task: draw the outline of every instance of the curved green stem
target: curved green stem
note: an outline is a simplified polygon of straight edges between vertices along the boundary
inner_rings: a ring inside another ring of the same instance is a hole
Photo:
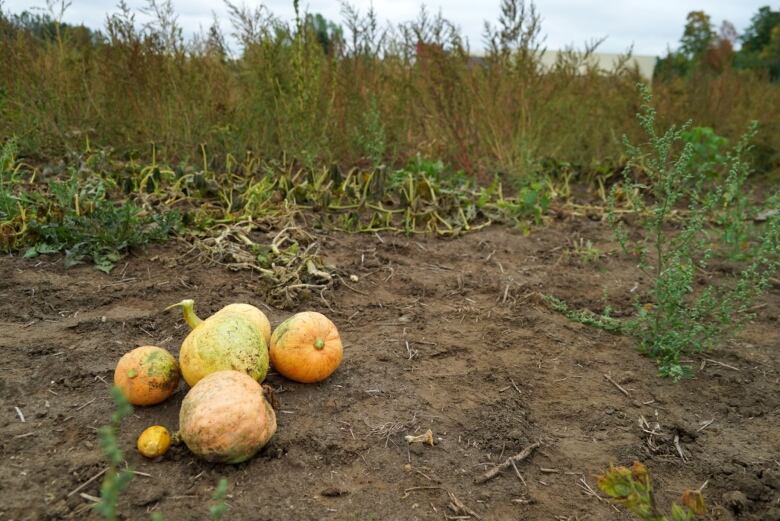
[[[325,344],[323,339],[319,338],[318,337],[315,341],[314,346],[317,350],[319,350],[323,349]]]
[[[164,311],[167,311],[175,307],[181,307],[182,309],[184,318],[188,325],[193,329],[199,325],[202,321],[194,312],[194,299],[185,299],[180,302],[167,307]]]

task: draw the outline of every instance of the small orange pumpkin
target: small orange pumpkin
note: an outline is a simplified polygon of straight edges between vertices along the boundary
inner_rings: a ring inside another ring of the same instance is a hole
[[[251,458],[270,440],[277,428],[276,417],[272,407],[265,398],[261,386],[250,376],[242,372],[231,370],[224,370],[211,373],[200,380],[192,387],[183,400],[180,412],[180,428],[178,436],[196,456],[212,462],[239,463]]]
[[[336,326],[325,316],[317,312],[301,312],[289,318],[278,326],[271,337],[270,354],[271,363],[280,374],[292,380],[303,383],[315,383],[328,378],[340,365],[343,355],[343,346]]]
[[[167,350],[154,346],[143,346],[132,350],[121,357],[116,367],[114,375],[114,382],[128,401],[134,405],[152,405],[160,403],[170,397],[175,391],[178,385],[180,376],[178,362]]]

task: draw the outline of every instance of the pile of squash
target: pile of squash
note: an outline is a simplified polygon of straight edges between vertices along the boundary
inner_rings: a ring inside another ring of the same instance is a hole
[[[203,321],[194,313],[194,300],[184,300],[166,309],[180,307],[191,330],[181,345],[178,362],[167,350],[154,346],[139,347],[123,355],[115,367],[114,382],[131,404],[147,406],[161,403],[174,394],[182,376],[190,388],[182,403],[179,416],[179,431],[173,435],[163,426],[151,426],[138,437],[137,448],[145,457],[154,458],[164,455],[171,443],[181,441],[198,457],[212,462],[239,463],[251,458],[271,439],[277,429],[276,416],[260,384],[266,377],[270,362],[278,373],[291,380],[303,383],[315,383],[326,379],[338,368],[343,356],[343,348],[337,328],[328,318],[318,312],[302,312],[289,317],[272,332],[271,323],[262,311],[250,304],[230,304]]]

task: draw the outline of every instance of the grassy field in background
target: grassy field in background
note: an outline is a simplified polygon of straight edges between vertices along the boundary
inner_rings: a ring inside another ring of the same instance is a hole
[[[638,137],[639,73],[624,65],[607,72],[584,66],[589,49],[562,54],[553,68],[540,66],[541,30],[539,15],[531,8],[505,13],[487,35],[490,45],[482,58],[474,59],[458,31],[445,18],[422,11],[416,20],[395,26],[383,27],[376,14],[347,9],[339,27],[305,14],[288,24],[265,10],[233,9],[234,32],[241,48],[229,53],[224,35],[215,27],[185,41],[170,3],[152,3],[157,17],[151,24],[139,24],[129,9],[110,17],[100,34],[47,19],[24,23],[7,12],[0,17],[0,141],[15,137],[21,155],[41,160],[58,158],[69,152],[109,147],[121,158],[140,158],[167,161],[223,166],[232,158],[242,161],[250,157],[306,166],[402,166],[415,157],[442,161],[454,171],[460,170],[488,182],[496,173],[521,184],[554,165],[586,174],[623,165],[621,136]],[[652,86],[661,125],[689,120],[729,139],[741,134],[753,119],[760,123],[755,157],[761,170],[773,170],[780,162],[780,88],[756,72],[726,68],[716,71],[702,69],[687,76],[655,81]]]

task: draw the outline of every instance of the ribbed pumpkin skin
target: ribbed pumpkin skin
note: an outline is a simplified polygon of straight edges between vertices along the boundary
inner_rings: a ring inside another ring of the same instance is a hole
[[[278,326],[271,337],[270,354],[271,362],[278,372],[289,379],[303,383],[314,383],[327,379],[340,365],[343,355],[343,348],[337,328],[328,318],[318,312],[303,312],[292,316]]]
[[[222,308],[218,313],[233,312],[242,314],[253,323],[261,332],[267,347],[270,343],[270,339],[272,330],[270,321],[262,311],[256,307],[249,304],[237,303],[233,304],[230,304]]]
[[[180,350],[179,358],[182,374],[187,383],[192,386],[209,374],[222,370],[234,370],[244,372],[259,382],[265,378],[268,368],[268,348],[261,331],[253,321],[247,317],[245,313],[223,309],[196,326],[185,339]]]
[[[177,361],[167,350],[154,346],[143,346],[132,350],[121,357],[116,367],[114,375],[114,382],[128,401],[134,405],[152,405],[160,403],[170,397],[175,391],[178,385],[180,376]]]
[[[246,374],[236,371],[219,371],[210,374],[198,382],[184,398],[180,412],[180,438],[195,455],[207,461],[226,463],[240,463],[252,457],[271,439],[277,428],[275,413],[265,398],[261,387],[256,381]]]

